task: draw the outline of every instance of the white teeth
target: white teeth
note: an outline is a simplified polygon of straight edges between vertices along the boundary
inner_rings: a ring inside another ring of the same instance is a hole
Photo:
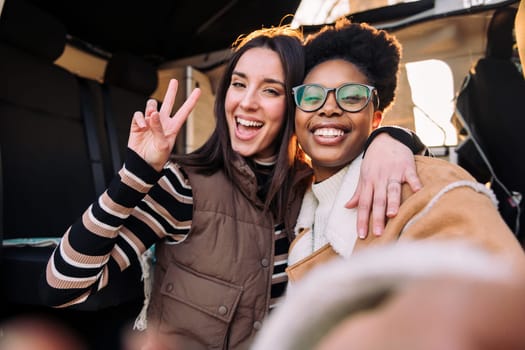
[[[250,127],[262,127],[263,125],[263,123],[249,120],[242,119],[240,118],[236,118],[237,123],[243,126]]]
[[[335,137],[344,135],[344,133],[342,130],[333,128],[319,128],[321,129],[317,129],[314,131],[314,135],[319,136],[331,137]]]

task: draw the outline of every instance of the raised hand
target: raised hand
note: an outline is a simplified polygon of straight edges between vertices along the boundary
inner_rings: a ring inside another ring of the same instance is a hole
[[[189,97],[172,117],[171,114],[175,100],[178,86],[177,80],[171,78],[159,112],[157,102],[154,98],[147,101],[144,113],[140,111],[134,113],[131,126],[130,135],[128,141],[128,147],[134,151],[156,170],[160,171],[169,158],[175,143],[176,138],[182,126],[195,106],[201,92],[199,88],[194,89]]]

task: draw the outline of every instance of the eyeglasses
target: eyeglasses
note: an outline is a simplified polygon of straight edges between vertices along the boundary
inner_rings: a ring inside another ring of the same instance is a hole
[[[336,88],[327,88],[318,84],[305,84],[297,86],[292,89],[296,106],[301,110],[305,112],[313,112],[319,110],[325,103],[329,92],[334,91],[337,104],[342,110],[349,112],[358,112],[364,109],[368,104],[371,99],[373,94],[377,92],[375,87],[364,84],[354,83],[346,83]],[[377,98],[377,102],[379,105],[379,99]]]

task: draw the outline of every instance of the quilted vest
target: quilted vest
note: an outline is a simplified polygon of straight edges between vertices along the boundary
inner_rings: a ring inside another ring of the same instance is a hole
[[[190,232],[185,240],[176,244],[162,243],[157,246],[157,260],[148,318],[148,329],[155,327],[155,337],[171,349],[248,349],[257,331],[262,327],[262,323],[268,311],[274,259],[274,220],[271,213],[264,212],[262,202],[257,196],[257,185],[254,173],[242,159],[235,161],[235,170],[233,182],[221,172],[206,176],[185,168],[193,190],[193,218]],[[297,186],[289,201],[285,228],[291,237],[306,185]],[[305,169],[299,173],[302,179],[308,178],[311,170]]]

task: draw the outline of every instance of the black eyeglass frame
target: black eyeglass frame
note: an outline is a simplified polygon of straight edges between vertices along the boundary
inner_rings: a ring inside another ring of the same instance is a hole
[[[332,91],[334,91],[336,102],[339,107],[344,111],[352,113],[356,113],[361,111],[367,107],[371,100],[373,95],[375,94],[377,100],[377,104],[376,108],[380,107],[379,106],[379,97],[377,94],[377,89],[373,86],[365,84],[359,83],[345,83],[335,88],[327,88],[322,85],[318,84],[303,84],[296,86],[292,88],[292,93],[294,96],[294,100],[296,107],[303,111],[308,113],[317,111],[325,105],[328,95]],[[354,110],[350,110],[341,106],[337,98],[339,90],[344,87],[349,85],[357,85],[365,87],[368,89],[369,93],[366,103],[358,109]],[[316,108],[312,110],[306,110],[300,106],[297,100],[297,91],[301,88],[307,86],[314,86],[319,87],[324,90],[324,95],[323,102]]]

